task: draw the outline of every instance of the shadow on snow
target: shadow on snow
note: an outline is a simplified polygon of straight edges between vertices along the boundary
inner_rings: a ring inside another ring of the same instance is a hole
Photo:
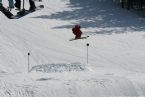
[[[116,4],[115,4],[109,0],[74,0],[70,0],[69,7],[73,9],[74,10],[69,11],[65,11],[56,13],[51,15],[41,15],[33,18],[52,19],[58,19],[67,21],[72,20],[76,20],[78,25],[80,23],[83,28],[95,28],[96,30],[91,32],[88,33],[93,34],[103,34],[122,33],[126,33],[128,30],[133,31],[144,31],[145,29],[145,23],[143,18],[141,18],[127,10],[123,9],[119,6]],[[64,28],[71,29],[73,24],[71,25],[66,25],[54,27],[54,29],[59,29]],[[98,28],[102,28],[98,32]]]

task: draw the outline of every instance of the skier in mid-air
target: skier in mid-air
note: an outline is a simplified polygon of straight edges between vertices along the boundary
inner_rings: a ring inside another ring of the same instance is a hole
[[[75,25],[72,29],[73,34],[75,35],[75,39],[80,39],[82,34],[82,31],[80,30],[81,26],[79,25]]]

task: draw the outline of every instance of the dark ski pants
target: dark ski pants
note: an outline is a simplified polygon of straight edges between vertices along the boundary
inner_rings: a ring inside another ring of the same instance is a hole
[[[19,10],[21,7],[21,0],[15,0],[15,8],[16,6]]]
[[[29,1],[30,7],[35,7],[35,5],[34,1],[30,0]]]
[[[16,7],[19,8],[21,7],[21,0],[15,0],[16,3],[15,4]],[[33,7],[35,7],[35,5],[34,1],[30,0],[29,0],[30,8]]]

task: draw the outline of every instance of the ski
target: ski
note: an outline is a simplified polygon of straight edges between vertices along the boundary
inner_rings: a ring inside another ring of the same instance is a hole
[[[82,39],[86,39],[90,36],[83,36],[83,37],[75,39],[75,38],[70,39],[69,41],[77,40]]]
[[[14,16],[9,10],[2,6],[0,6],[0,10],[7,18],[12,19],[13,19],[13,15]]]

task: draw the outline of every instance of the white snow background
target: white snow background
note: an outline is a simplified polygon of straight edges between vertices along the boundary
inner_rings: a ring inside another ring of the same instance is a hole
[[[145,19],[125,9],[122,9],[117,3],[113,3],[112,0],[43,0],[43,2],[36,2],[36,5],[44,4],[44,9],[32,13],[19,19],[7,19],[0,11],[0,97],[120,97],[145,97]],[[80,24],[83,32],[83,36],[90,36],[90,38],[71,41],[68,40],[74,37],[71,30],[75,24]],[[28,52],[30,52],[30,65],[31,69],[28,74]],[[88,51],[89,59],[87,65],[87,43],[89,43]],[[25,8],[28,9],[29,5],[28,0],[26,0]],[[7,6],[7,0],[3,0],[4,6]],[[12,10],[12,13],[16,14],[16,10]]]

